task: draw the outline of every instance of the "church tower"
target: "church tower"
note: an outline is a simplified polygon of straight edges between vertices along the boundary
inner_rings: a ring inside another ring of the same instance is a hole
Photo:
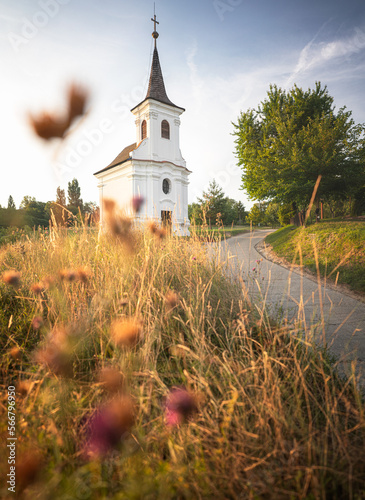
[[[144,204],[135,218],[138,224],[152,219],[163,225],[170,225],[174,233],[181,235],[189,235],[188,204],[188,176],[191,172],[186,167],[186,163],[181,154],[179,137],[180,129],[180,117],[185,109],[172,103],[168,97],[166,91],[157,48],[157,39],[159,35],[156,30],[156,14],[152,20],[154,24],[154,49],[148,89],[145,99],[134,107],[131,111],[135,117],[136,133],[136,142],[122,150],[120,154],[106,167],[94,174],[99,182],[98,186],[100,195],[101,218],[103,222],[103,199],[114,199],[122,209],[128,207],[133,197],[140,196],[144,199]]]

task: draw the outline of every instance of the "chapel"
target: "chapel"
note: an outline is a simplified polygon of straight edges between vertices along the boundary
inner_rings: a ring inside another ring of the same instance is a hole
[[[157,20],[154,14],[154,30],[152,34],[154,41],[154,47],[148,89],[144,100],[135,106],[131,111],[135,117],[135,127],[136,141],[132,144],[123,148],[117,157],[107,166],[94,174],[98,181],[101,213],[101,223],[103,223],[103,202],[107,199],[113,199],[119,207],[131,213],[131,200],[139,196],[144,202],[139,212],[134,214],[136,224],[144,225],[148,220],[152,220],[171,229],[174,234],[185,236],[189,234],[188,203],[188,177],[191,172],[186,168],[186,162],[182,156],[180,149],[180,117],[185,109],[176,105],[168,98],[165,86],[157,48],[157,39],[159,35],[156,30]]]

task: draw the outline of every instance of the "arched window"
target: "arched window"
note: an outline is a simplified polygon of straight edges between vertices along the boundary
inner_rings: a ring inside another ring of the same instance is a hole
[[[141,127],[141,140],[144,140],[147,136],[147,124],[146,120],[143,120]]]
[[[161,123],[161,137],[166,139],[170,139],[170,127],[168,121],[164,120]]]

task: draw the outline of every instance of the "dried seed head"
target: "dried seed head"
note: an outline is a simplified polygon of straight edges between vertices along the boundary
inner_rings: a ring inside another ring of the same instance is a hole
[[[70,355],[68,351],[63,350],[56,344],[51,343],[43,348],[38,350],[35,355],[35,361],[47,367],[51,371],[55,374],[66,377],[72,376],[72,360]]]
[[[91,275],[90,270],[84,267],[80,267],[80,268],[76,270],[76,279],[86,284],[88,281]]]
[[[104,199],[103,202],[104,211],[108,214],[110,215],[111,214],[115,211],[116,206],[116,202],[114,200],[108,199]]]
[[[41,295],[44,290],[45,290],[45,286],[43,282],[39,281],[41,282],[35,283],[32,286],[31,284],[30,290],[36,295]]]
[[[112,393],[116,393],[123,390],[124,386],[124,375],[120,371],[115,368],[109,367],[104,367],[100,372],[98,378],[99,382],[107,392]]]
[[[2,275],[2,279],[5,283],[14,287],[18,287],[20,284],[20,279],[21,275],[20,273],[13,270],[8,270],[10,271],[5,271]]]
[[[27,380],[22,380],[24,381],[19,381],[16,385],[16,391],[22,396],[26,396],[30,390],[32,385],[32,383],[31,382]]]
[[[10,356],[15,360],[19,360],[21,357],[21,351],[19,347],[13,347],[9,352]]]
[[[179,297],[177,293],[171,290],[170,290],[166,293],[165,298],[166,311],[167,310],[169,312],[177,306],[179,302]]]
[[[46,112],[44,112],[37,117],[30,115],[29,116],[30,123],[36,134],[40,137],[46,140],[49,140],[53,138],[63,138],[69,126],[68,118],[52,115]]]
[[[23,491],[27,486],[33,483],[36,479],[41,470],[42,466],[42,458],[39,452],[32,449],[22,453],[17,459],[16,468],[16,477],[17,485],[19,485],[19,491]]]
[[[77,276],[76,272],[72,270],[68,269],[62,269],[64,270],[60,270],[59,273],[60,279],[64,281],[71,282],[75,280]]]
[[[120,347],[133,347],[138,341],[141,336],[142,331],[142,327],[141,322],[133,318],[124,318],[126,319],[117,320],[112,323],[111,328],[111,336],[115,344]]]
[[[150,221],[148,224],[148,227],[150,231],[152,234],[156,234],[156,233],[158,230],[158,228],[155,222],[154,221]]]
[[[69,89],[68,93],[69,107],[69,122],[71,123],[76,117],[81,116],[85,113],[85,110],[89,96],[88,92],[83,88],[75,84],[72,84]]]

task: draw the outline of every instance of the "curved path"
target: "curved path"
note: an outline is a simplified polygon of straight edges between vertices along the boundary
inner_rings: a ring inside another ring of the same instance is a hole
[[[234,273],[239,273],[243,280],[251,300],[261,312],[264,305],[269,315],[282,315],[290,321],[300,321],[315,341],[327,344],[328,348],[338,359],[338,366],[340,371],[350,373],[351,362],[356,360],[356,373],[359,377],[361,385],[365,385],[365,303],[344,293],[333,286],[329,287],[322,278],[319,284],[316,278],[308,277],[297,267],[284,267],[267,259],[267,253],[264,248],[263,239],[271,230],[258,230],[252,233],[248,233],[233,237],[223,242],[220,247],[220,258],[226,259],[228,257]],[[262,247],[259,253],[255,246]]]

